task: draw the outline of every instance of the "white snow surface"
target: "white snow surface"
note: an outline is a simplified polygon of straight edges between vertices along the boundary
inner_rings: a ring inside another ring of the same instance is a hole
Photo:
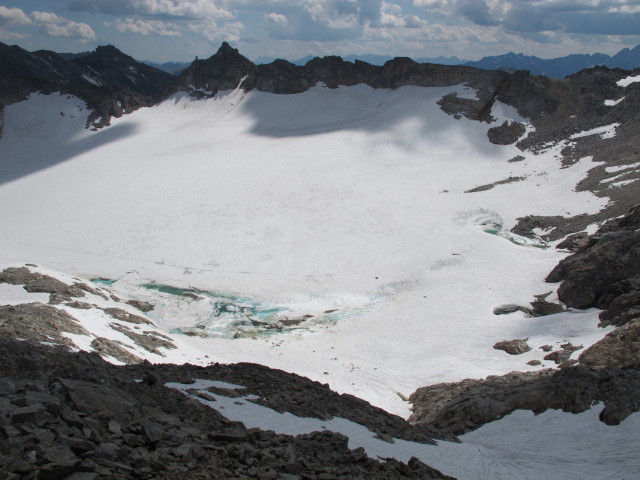
[[[613,124],[597,127],[588,131],[584,131],[571,135],[569,139],[576,139],[585,137],[593,135],[600,135],[604,139],[613,138],[616,134],[616,129],[621,125],[618,123],[613,123]]]
[[[259,398],[254,395],[230,398],[208,390],[211,386],[236,389],[243,387],[210,380],[197,380],[192,384],[169,383],[165,384],[217,410],[231,420],[242,421],[246,427],[274,431],[279,434],[299,435],[324,430],[342,433],[349,438],[349,449],[363,447],[369,457],[382,459],[391,458],[406,462],[415,456],[427,464],[461,480],[491,479],[496,480],[537,480],[541,478],[554,478],[570,480],[632,479],[640,469],[640,459],[637,455],[637,446],[640,442],[640,413],[634,413],[619,426],[608,426],[598,420],[602,407],[595,406],[579,415],[550,409],[536,417],[532,412],[519,410],[460,437],[461,443],[439,441],[436,446],[396,439],[391,443],[380,440],[364,426],[339,417],[326,420],[298,417],[287,412],[281,413],[250,401]],[[197,395],[193,391],[205,393],[216,400],[208,400]]]
[[[28,292],[20,285],[15,285],[3,283],[0,283],[0,304],[5,305],[18,305],[26,303],[47,303],[49,300],[49,294],[43,293],[36,293]]]
[[[640,166],[640,162],[635,163],[623,165],[606,167],[605,170],[608,173],[614,173],[619,172],[625,170],[632,170],[636,169]]]
[[[626,97],[622,97],[616,100],[610,99],[605,100],[604,103],[605,106],[615,106],[622,102],[625,98]]]
[[[627,87],[631,84],[633,83],[640,82],[640,75],[636,75],[634,76],[629,76],[625,78],[618,81],[617,85],[621,87]]]
[[[177,299],[141,287],[149,282],[226,293],[285,310],[288,316],[314,315],[303,327],[285,333],[241,338],[171,336],[179,347],[149,360],[194,363],[250,361],[301,374],[405,417],[410,406],[399,397],[427,384],[536,369],[525,362],[544,356],[538,346],[568,341],[588,347],[610,330],[597,328],[597,311],[571,312],[544,318],[526,318],[520,313],[494,317],[493,307],[506,303],[528,304],[538,294],[556,289],[543,279],[566,253],[520,245],[505,233],[523,215],[573,215],[600,211],[608,200],[573,188],[595,164],[588,157],[565,169],[557,161],[561,143],[538,155],[488,143],[486,130],[507,120],[522,121],[508,108],[499,107],[501,119],[490,125],[447,116],[435,102],[452,91],[469,97],[469,87],[374,89],[363,85],[333,89],[318,87],[297,95],[279,95],[236,89],[198,102],[181,93],[158,105],[112,120],[112,125],[97,132],[85,130],[86,106],[74,97],[33,95],[29,100],[5,107],[5,128],[0,143],[0,265],[34,263],[79,277],[120,279],[112,286],[119,296],[154,300],[159,305],[149,316],[163,333],[194,324],[211,314],[209,300]],[[528,337],[532,351],[517,357],[492,348],[494,342]],[[467,195],[466,189],[518,175],[526,180]],[[89,326],[100,314],[64,308]],[[487,219],[505,235],[486,234]],[[516,155],[526,156],[524,162],[508,163]]]

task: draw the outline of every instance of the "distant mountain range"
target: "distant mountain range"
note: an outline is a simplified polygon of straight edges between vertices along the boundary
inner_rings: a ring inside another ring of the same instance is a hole
[[[351,54],[342,57],[344,61],[353,62],[356,60],[362,61],[372,65],[381,66],[394,58],[387,55],[367,54],[359,55]],[[190,62],[174,62],[158,63],[142,60],[142,63],[153,67],[174,75],[178,75],[192,63]],[[466,61],[455,57],[446,57],[441,56],[432,58],[428,57],[414,58],[417,63],[429,63],[445,65],[459,65]],[[265,56],[260,56],[254,62],[256,65],[273,63],[278,58]],[[290,61],[293,65],[303,66],[316,57],[309,55],[302,58]],[[73,54],[64,54],[67,55],[75,55]],[[83,54],[74,54],[77,55],[85,55]]]
[[[372,65],[381,66],[388,61],[392,60],[394,57],[386,55],[368,54],[350,54],[342,57],[344,61],[355,62],[355,60],[363,61]],[[419,63],[430,63],[446,65],[456,65],[464,63],[466,61],[455,57],[446,57],[440,56],[438,57],[412,57],[413,60]],[[304,66],[309,61],[316,57],[309,55],[308,56],[295,60],[289,61],[295,65]],[[269,57],[258,57],[254,63],[259,64],[268,64],[273,62],[277,58]]]
[[[411,57],[417,63],[429,63],[445,65],[461,65],[490,70],[504,70],[509,71],[526,70],[536,75],[542,75],[555,78],[562,78],[578,71],[596,66],[604,66],[629,70],[640,68],[640,44],[632,49],[624,48],[613,56],[601,53],[589,54],[574,54],[558,58],[548,59],[511,52],[497,56],[488,56],[476,61],[468,61],[454,57]],[[394,58],[388,55],[366,54],[359,55],[352,54],[341,57],[346,61],[351,62],[358,60],[374,65],[380,66]],[[169,62],[161,64],[147,61],[141,62],[174,75],[179,75],[191,62]],[[289,62],[302,67],[315,57],[309,55]],[[261,56],[254,60],[255,64],[269,64],[277,59],[273,57]],[[87,55],[83,54],[62,54],[70,58]]]
[[[463,65],[492,70],[527,70],[533,74],[557,78],[562,78],[578,71],[596,66],[606,66],[610,68],[619,68],[627,70],[633,70],[640,67],[640,44],[632,49],[624,48],[613,56],[599,53],[591,54],[575,54],[553,59],[544,59],[534,56],[528,56],[511,52],[504,55],[485,57],[479,61],[462,63]]]

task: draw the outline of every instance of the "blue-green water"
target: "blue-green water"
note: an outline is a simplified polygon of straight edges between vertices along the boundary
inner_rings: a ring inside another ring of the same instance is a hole
[[[95,283],[98,284],[106,286],[110,286],[114,284],[117,280],[115,279],[109,279],[97,277],[98,278],[91,278],[90,280]]]

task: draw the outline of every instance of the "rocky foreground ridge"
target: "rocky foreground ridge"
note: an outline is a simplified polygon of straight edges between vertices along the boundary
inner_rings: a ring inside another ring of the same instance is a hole
[[[229,421],[215,410],[166,386],[167,382],[193,383],[195,377],[243,383],[247,391],[260,395],[261,401],[270,404],[273,399],[269,387],[278,386],[300,400],[293,408],[280,400],[273,408],[294,412],[320,405],[329,412],[350,411],[360,416],[360,421],[388,435],[415,437],[411,427],[400,419],[351,398],[342,399],[328,388],[297,376],[251,364],[219,365],[204,367],[144,364],[127,367],[116,367],[107,363],[96,354],[70,353],[58,349],[4,338],[0,342],[0,439],[0,477],[8,479],[61,479],[80,480],[125,478],[200,479],[222,478],[275,480],[316,479],[451,479],[414,458],[407,465],[390,458],[383,462],[368,457],[362,448],[349,450],[347,437],[327,430],[294,437],[257,429],[247,429],[242,423]],[[234,394],[217,389],[223,395]],[[199,395],[211,398],[206,392]]]

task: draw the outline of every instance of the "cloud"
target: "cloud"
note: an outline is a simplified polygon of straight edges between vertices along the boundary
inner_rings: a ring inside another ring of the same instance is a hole
[[[278,24],[285,24],[287,23],[287,19],[284,15],[276,13],[268,13],[270,14],[265,14],[265,19],[269,22],[275,23]]]
[[[54,23],[54,24],[67,22],[68,20],[53,13],[47,12],[38,11],[34,11],[27,16],[31,19],[36,23]]]
[[[188,30],[203,36],[211,43],[218,43],[222,41],[235,42],[239,41],[241,32],[244,28],[244,24],[237,22],[227,22],[219,25],[214,21],[210,21],[208,22],[193,23],[188,25]]]
[[[77,38],[86,41],[92,40],[96,38],[95,32],[93,30],[88,24],[71,21],[67,21],[62,24],[48,23],[44,23],[39,27],[39,31],[47,36]]]
[[[144,20],[129,18],[125,18],[123,19],[117,19],[114,24],[115,28],[122,33],[128,33],[139,34],[145,36],[160,36],[171,37],[180,36],[181,34],[177,27],[177,26],[157,20]]]
[[[213,0],[111,0],[107,1],[101,0],[67,0],[67,6],[72,11],[84,11],[92,13],[102,13],[116,16],[133,15],[185,18],[193,19],[232,18],[232,12],[216,5],[220,3]]]
[[[0,25],[27,25],[32,23],[31,19],[19,8],[8,8],[0,5]]]
[[[640,35],[640,0],[503,0],[413,0],[413,6],[422,7],[426,12],[444,15],[451,19],[463,18],[475,25],[484,26],[499,26],[510,32],[526,34],[554,32],[606,35]]]
[[[0,29],[0,40],[7,41],[9,41],[19,39],[23,39],[28,38],[29,35],[18,33],[7,31],[1,28]]]
[[[270,10],[265,14],[266,26],[270,37],[276,39],[287,39],[307,41],[326,41],[357,38],[363,35],[365,28],[371,25],[380,26],[383,20],[382,8],[384,0],[301,0],[297,2],[286,2],[275,0],[266,0]],[[245,9],[252,5],[257,6],[259,2],[246,0],[242,3]]]
[[[50,12],[35,11],[27,15],[24,11],[18,8],[8,8],[0,5],[0,26],[4,25],[21,26],[29,25],[37,27],[38,31],[46,36],[77,38],[83,41],[93,40],[96,36],[94,31],[88,24],[75,22]],[[2,38],[25,38],[27,35],[21,33],[11,32],[2,30]]]
[[[515,32],[529,33],[538,32],[554,32],[575,33],[599,35],[640,35],[640,13],[625,13],[640,8],[640,1],[623,2],[614,0],[604,1],[595,0],[590,2],[576,0],[570,1],[567,0],[555,3],[549,3],[538,1],[514,3],[510,9],[506,12],[503,24],[506,29]]]

